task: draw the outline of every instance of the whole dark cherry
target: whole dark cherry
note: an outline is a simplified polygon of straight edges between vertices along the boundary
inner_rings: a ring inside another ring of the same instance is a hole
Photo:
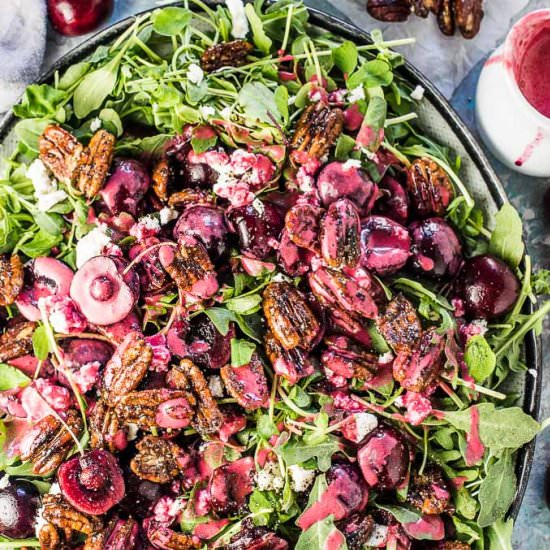
[[[27,481],[18,480],[12,482],[4,488],[0,490],[0,534],[7,537],[19,539],[28,537],[34,535],[34,523],[37,510],[40,502],[39,493],[35,486]]]
[[[112,11],[114,2],[113,0],[48,0],[47,4],[50,21],[55,30],[66,36],[76,36],[87,33],[95,29]]]

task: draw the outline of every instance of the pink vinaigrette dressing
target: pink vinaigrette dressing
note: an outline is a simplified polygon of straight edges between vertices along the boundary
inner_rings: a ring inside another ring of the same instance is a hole
[[[468,466],[474,465],[482,459],[485,449],[485,448],[479,436],[479,409],[475,406],[471,408],[470,419],[470,430],[466,437],[467,442],[466,455],[466,462]]]

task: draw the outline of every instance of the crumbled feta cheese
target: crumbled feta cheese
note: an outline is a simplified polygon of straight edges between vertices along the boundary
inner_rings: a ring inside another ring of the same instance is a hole
[[[180,213],[176,210],[169,207],[163,207],[159,212],[160,219],[160,223],[161,225],[165,225],[174,220],[178,218],[179,214]]]
[[[388,351],[383,354],[379,356],[378,360],[379,364],[387,364],[393,361],[394,357],[394,354],[390,351]]]
[[[361,85],[353,89],[348,92],[347,97],[348,102],[353,103],[365,99],[365,94],[364,87]]]
[[[208,377],[208,387],[212,394],[216,398],[224,398],[224,385],[220,376],[216,375],[212,375]]]
[[[265,210],[265,207],[263,203],[260,199],[256,198],[253,202],[252,205],[255,210],[260,216],[264,214]]]
[[[98,130],[102,127],[102,122],[100,118],[99,117],[96,117],[91,121],[90,125],[90,129],[92,132],[96,132]]]
[[[128,423],[127,426],[128,431],[127,432],[127,440],[130,441],[134,441],[137,437],[139,426],[136,424],[132,423]]]
[[[58,189],[55,181],[51,179],[47,168],[40,159],[36,159],[28,168],[26,174],[28,178],[32,181],[35,192],[35,196],[37,200],[37,208],[42,212],[47,212],[56,204],[66,199],[67,195],[65,191]]]
[[[296,95],[293,95],[289,96],[287,101],[288,105],[294,105],[296,101],[297,97]]]
[[[272,277],[272,282],[292,282],[292,279],[286,275],[280,272],[279,272]]]
[[[417,85],[415,89],[410,95],[411,98],[418,101],[421,101],[424,97],[425,92],[425,88],[420,85]]]
[[[288,470],[290,477],[290,482],[292,490],[299,493],[304,492],[311,486],[315,478],[316,474],[315,470],[306,469],[298,465],[293,465],[288,468]]]
[[[321,101],[322,97],[323,97],[321,92],[320,90],[316,90],[312,93],[310,93],[309,98],[312,102],[317,102]]]
[[[379,547],[387,542],[388,534],[389,529],[388,526],[377,524],[375,524],[373,529],[370,534],[368,539],[365,541],[364,545],[367,547]]]
[[[82,238],[76,245],[76,266],[79,268],[87,261],[92,258],[101,254],[105,246],[111,243],[110,236],[107,234],[105,226],[102,225],[95,228]]]
[[[42,528],[43,527],[48,524],[48,521],[43,517],[44,505],[41,505],[37,510],[36,515],[34,520],[35,532],[36,538],[39,538],[39,535]]]
[[[277,492],[282,490],[285,482],[284,479],[280,474],[278,462],[274,462],[268,461],[262,470],[258,471],[255,477],[256,485],[260,491],[267,491],[272,490]]]
[[[354,168],[358,168],[357,169],[361,168],[361,161],[357,159],[348,159],[342,166],[342,170],[344,171],[348,171]]]
[[[212,106],[204,105],[199,107],[199,111],[201,115],[204,119],[207,119],[215,115],[215,110]]]
[[[232,34],[234,38],[245,38],[249,30],[249,25],[245,10],[244,5],[242,0],[226,0],[226,4],[231,16],[232,22]]]
[[[189,65],[186,75],[188,80],[192,83],[198,85],[203,81],[204,75],[203,71],[199,65],[193,63]]]
[[[60,486],[58,482],[53,482],[48,492],[48,494],[53,495],[61,494],[61,491]]]
[[[220,114],[224,119],[229,120],[231,119],[232,110],[231,107],[224,107],[220,112]]]
[[[144,228],[157,231],[160,230],[160,222],[158,218],[154,216],[150,215],[139,218],[139,223],[143,224]]]
[[[359,412],[354,414],[355,419],[355,423],[357,436],[359,441],[363,440],[364,438],[378,426],[378,420],[376,416],[370,413],[363,412]]]
[[[8,487],[10,485],[10,481],[9,476],[5,475],[3,476],[5,477],[0,478],[0,489],[4,489]]]

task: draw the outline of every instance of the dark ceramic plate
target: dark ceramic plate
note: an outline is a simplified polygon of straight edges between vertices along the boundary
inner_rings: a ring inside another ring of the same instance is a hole
[[[427,134],[432,136],[438,141],[449,146],[462,157],[461,175],[476,202],[483,210],[490,225],[498,208],[507,200],[505,191],[482,150],[462,120],[432,83],[411,64],[407,63],[398,70],[413,86],[420,85],[425,89],[425,97],[418,111],[421,122]],[[510,389],[523,395],[523,410],[538,420],[540,406],[542,370],[541,340],[531,331],[525,338],[525,362],[529,370],[526,375],[510,380]],[[57,61],[50,70],[39,79],[39,84],[52,82],[55,71],[63,72],[72,64],[82,61],[99,46],[113,41],[134,22],[135,17],[130,17],[115,24],[92,37]],[[358,44],[372,43],[368,33],[338,18],[313,8],[309,8],[311,23]],[[518,481],[517,492],[509,514],[513,517],[517,516],[527,485],[534,453],[534,440],[519,451],[516,466]],[[0,157],[10,153],[14,143],[13,129],[16,119],[10,112],[0,123]],[[525,313],[533,312],[534,306],[528,301]],[[219,2],[206,0],[206,4],[213,6]]]

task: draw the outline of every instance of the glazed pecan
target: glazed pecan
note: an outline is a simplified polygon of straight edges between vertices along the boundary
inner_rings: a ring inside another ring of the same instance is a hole
[[[72,182],[75,188],[85,195],[89,199],[95,198],[98,193],[102,188],[108,173],[112,160],[114,152],[115,136],[104,130],[98,130],[92,137],[87,147],[82,151],[76,168],[72,177]]]
[[[249,364],[236,367],[228,365],[221,368],[220,373],[226,388],[230,395],[234,397],[239,405],[246,409],[257,409],[265,405],[269,398],[269,394],[266,377],[264,371],[263,365],[256,354],[254,354]]]
[[[12,305],[23,287],[24,281],[24,276],[23,265],[18,255],[12,255],[4,254],[0,256],[0,306],[5,306]]]
[[[402,294],[398,294],[389,302],[383,315],[378,318],[377,323],[378,329],[388,344],[396,353],[403,352],[410,352],[417,345],[420,340],[422,329],[419,318],[411,302],[405,298]]]
[[[222,425],[224,418],[208,386],[207,380],[201,370],[191,361],[187,359],[183,359],[180,364],[172,368],[167,378],[168,383],[172,386],[186,392],[186,399],[195,411],[195,415],[191,422],[192,426],[196,429],[198,433],[204,436],[217,432]]]
[[[345,336],[331,336],[324,339],[328,349],[323,352],[321,356],[321,361],[324,367],[337,375],[347,379],[356,378],[360,380],[367,381],[371,379],[377,371],[378,365],[378,357],[368,351]]]
[[[437,17],[439,27],[442,33],[447,36],[453,36],[455,31],[455,23],[453,11],[453,0],[441,0],[440,10]]]
[[[313,374],[314,372],[314,367],[307,352],[299,347],[294,348],[290,350],[285,350],[274,336],[272,332],[268,330],[265,335],[264,344],[265,352],[276,373],[294,384],[300,379]]]
[[[318,321],[301,293],[291,284],[285,282],[269,283],[264,291],[263,296],[263,308],[267,323],[274,336],[287,351],[299,346],[305,349],[309,349],[319,334],[320,326]]]
[[[95,533],[103,528],[103,522],[98,517],[85,514],[75,509],[63,499],[62,495],[43,495],[43,501],[44,507],[42,511],[42,517],[57,529],[69,530],[88,535]]]
[[[107,526],[98,532],[87,536],[83,550],[104,550],[105,548],[122,550],[125,549],[132,550],[135,546],[136,540],[138,533],[138,523],[131,517],[124,520],[115,518],[111,520]]]
[[[168,187],[170,176],[170,169],[168,159],[164,157],[157,161],[153,169],[151,177],[152,181],[152,188],[156,196],[162,201],[166,201],[168,197]]]
[[[318,252],[319,246],[318,242],[319,236],[319,225],[322,209],[310,204],[297,204],[290,208],[285,215],[285,229],[289,237],[297,246],[308,249],[314,252]]]
[[[104,378],[104,399],[108,406],[115,406],[120,398],[130,392],[135,390],[146,374],[152,361],[153,353],[151,347],[138,332],[134,332],[127,336],[124,340],[118,347],[113,356],[106,366]]]
[[[190,242],[186,244],[182,243],[178,250],[171,247],[161,247],[159,250],[159,257],[161,264],[175,282],[180,292],[184,295],[188,293],[197,297],[204,298],[210,297],[218,289],[214,267],[204,246],[198,242]]]
[[[147,536],[149,540],[154,546],[156,548],[164,550],[190,550],[200,548],[200,542],[193,536],[175,531],[158,522],[153,521],[149,525],[147,532]]]
[[[398,352],[393,364],[393,378],[398,381],[403,388],[412,392],[422,392],[436,380],[440,373],[443,367],[443,353],[445,346],[445,339],[432,327],[425,331],[422,335],[418,344],[413,350],[409,350]]]
[[[215,199],[212,193],[208,193],[200,189],[194,189],[188,188],[171,194],[168,199],[168,205],[171,207],[184,207],[188,205],[204,204],[206,205],[215,203]]]
[[[470,39],[474,37],[478,34],[484,14],[482,5],[484,0],[453,0],[453,6],[455,23],[464,38]]]
[[[36,326],[34,322],[22,321],[8,327],[0,337],[0,362],[5,362],[9,360],[17,358],[32,352],[32,336]]]
[[[99,399],[94,406],[93,413],[89,416],[90,436],[90,446],[95,449],[98,448],[105,448],[112,452],[116,451],[115,442],[115,437],[120,431],[120,426],[119,421],[115,413],[113,408],[108,406],[103,399]]]
[[[317,102],[308,106],[303,113],[298,121],[294,135],[291,142],[291,147],[293,151],[306,153],[309,157],[313,157],[319,159],[323,158],[330,150],[343,130],[344,120],[343,112],[338,108],[331,108],[321,102]]]
[[[407,502],[414,507],[422,511],[423,514],[432,515],[438,515],[444,512],[450,512],[449,508],[451,501],[451,491],[440,467],[433,465],[428,465],[424,470],[423,475],[416,472],[412,475],[407,495]]]
[[[431,11],[433,14],[439,14],[441,7],[441,0],[412,0],[412,7],[414,14],[425,19]]]
[[[407,20],[411,12],[411,0],[368,0],[367,5],[367,12],[376,19],[386,22],[402,22]]]
[[[375,525],[375,522],[372,516],[361,513],[354,514],[348,518],[341,521],[336,524],[339,530],[344,534],[348,548],[348,550],[361,550],[368,546],[368,542]]]
[[[40,550],[65,550],[67,547],[62,538],[60,533],[52,523],[47,523],[41,527],[38,537],[40,545]]]
[[[49,125],[45,129],[39,139],[39,156],[42,161],[53,173],[57,179],[66,183],[71,181],[73,175],[83,150],[83,147],[80,143],[73,135],[57,125]]]
[[[33,431],[34,437],[21,456],[22,461],[31,461],[33,464],[33,472],[37,475],[44,476],[54,471],[63,461],[68,453],[74,445],[76,439],[80,436],[82,429],[82,420],[79,413],[76,410],[72,409],[68,411],[65,422],[72,435],[62,423],[53,415],[48,416],[43,419],[34,426]]]
[[[212,72],[223,67],[239,67],[247,63],[247,57],[255,47],[250,42],[243,40],[236,40],[228,42],[223,42],[210,47],[206,49],[201,57],[200,66],[206,72]]]
[[[138,452],[130,463],[130,467],[133,473],[142,479],[157,483],[168,483],[178,476],[180,469],[178,465],[178,460],[185,456],[181,448],[172,441],[149,435],[144,437],[137,443],[136,448]]]
[[[425,218],[432,215],[441,216],[445,215],[447,208],[454,198],[454,190],[453,186],[444,170],[432,160],[421,158],[414,161],[408,170],[407,177],[407,186],[411,199],[414,208],[420,217]]]
[[[441,541],[436,547],[437,550],[471,550],[470,544],[464,542],[458,541]]]
[[[159,412],[159,406],[170,401],[177,399],[186,398],[186,393],[183,391],[164,389],[158,389],[130,392],[120,399],[115,410],[120,422],[124,424],[136,424],[140,429],[147,430],[158,427],[157,416]]]

